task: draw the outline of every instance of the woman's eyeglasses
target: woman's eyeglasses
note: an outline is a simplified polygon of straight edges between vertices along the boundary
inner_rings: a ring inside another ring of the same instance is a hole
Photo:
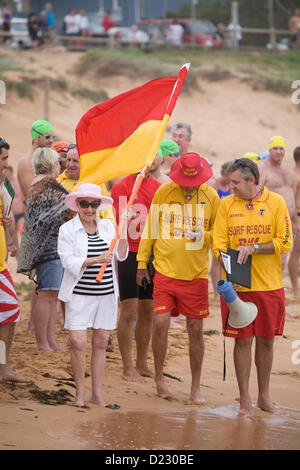
[[[86,209],[90,207],[93,209],[96,209],[100,207],[101,201],[97,200],[90,202],[86,200],[79,200],[79,202],[78,202],[80,207]]]

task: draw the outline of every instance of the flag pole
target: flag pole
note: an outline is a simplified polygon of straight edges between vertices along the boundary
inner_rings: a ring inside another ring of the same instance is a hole
[[[154,141],[151,149],[147,157],[146,164],[138,175],[130,197],[125,210],[125,214],[127,214],[133,204],[146,173],[151,165],[156,152],[163,137],[169,119],[171,115],[180,92],[186,75],[189,69],[190,65],[189,63],[182,65],[177,79],[174,85],[165,113],[160,129]],[[113,252],[125,222],[124,219],[120,219],[114,238],[109,248],[109,252]],[[99,272],[95,280],[99,283],[101,282],[108,263],[103,263]]]
[[[145,176],[150,166],[145,165],[141,172],[137,175],[133,189],[130,197],[125,209],[125,214],[127,214],[134,202],[137,194]],[[120,236],[122,230],[125,223],[125,219],[120,219],[115,235],[112,241],[108,251],[112,253]],[[99,283],[101,283],[104,273],[108,264],[107,262],[103,263],[99,272],[95,280]]]

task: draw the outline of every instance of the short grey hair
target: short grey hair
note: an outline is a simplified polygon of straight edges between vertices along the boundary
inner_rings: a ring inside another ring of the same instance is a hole
[[[188,137],[191,138],[192,134],[192,130],[190,125],[186,123],[178,122],[172,128],[171,132],[172,132],[179,129],[184,129],[186,132]]]
[[[247,158],[238,158],[240,159],[235,159],[232,164],[228,167],[227,172],[228,173],[232,173],[238,170],[240,171],[245,181],[249,181],[254,175],[255,180],[255,184],[258,185],[259,181],[259,173],[258,166],[251,160]]]
[[[45,174],[49,174],[53,172],[58,162],[59,164],[59,156],[57,152],[52,149],[47,147],[37,148],[33,154],[32,163],[32,167],[35,175]]]

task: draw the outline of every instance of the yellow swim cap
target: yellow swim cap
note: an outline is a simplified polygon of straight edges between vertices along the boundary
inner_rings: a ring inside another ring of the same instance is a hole
[[[270,141],[269,147],[269,151],[270,150],[275,147],[283,147],[284,149],[286,148],[286,144],[284,138],[280,136],[273,136]]]
[[[249,152],[245,154],[244,153],[243,158],[247,158],[255,162],[255,163],[259,163],[261,160],[260,156],[257,154],[253,152]]]

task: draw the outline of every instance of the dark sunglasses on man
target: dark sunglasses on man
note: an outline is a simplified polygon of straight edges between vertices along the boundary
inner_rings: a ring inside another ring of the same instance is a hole
[[[42,136],[46,139],[48,140],[52,138],[54,140],[56,136],[53,134],[45,134],[41,133],[35,129],[33,127],[32,130],[41,136]]]

